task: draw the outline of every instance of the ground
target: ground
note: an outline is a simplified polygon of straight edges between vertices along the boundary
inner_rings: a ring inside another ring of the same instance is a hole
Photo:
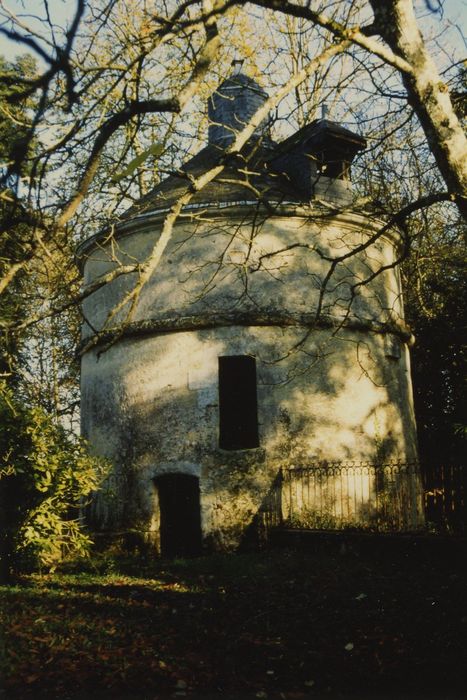
[[[403,544],[369,543],[325,539],[293,550],[284,547],[257,553],[222,555],[154,564],[102,557],[79,567],[81,571],[25,576],[10,588],[1,588],[3,689],[0,698],[129,698],[153,700],[169,698],[266,698],[288,700],[323,698],[465,698],[467,685],[467,649],[466,542],[415,545],[407,540]]]

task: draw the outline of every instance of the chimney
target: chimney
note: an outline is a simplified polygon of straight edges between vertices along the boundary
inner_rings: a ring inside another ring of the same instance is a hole
[[[267,99],[268,95],[254,80],[241,72],[243,61],[236,59],[232,62],[233,70],[232,75],[224,81],[210,97],[208,101],[208,117],[209,121],[208,138],[209,144],[224,148],[234,141],[237,133],[241,131]],[[267,138],[268,121],[267,117],[256,130],[253,138]]]

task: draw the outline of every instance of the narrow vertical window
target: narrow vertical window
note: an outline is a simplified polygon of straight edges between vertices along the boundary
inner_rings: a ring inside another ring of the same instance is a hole
[[[255,448],[259,446],[257,408],[256,371],[256,363],[255,358],[248,356],[225,356],[219,358],[219,446],[224,449],[231,450]]]

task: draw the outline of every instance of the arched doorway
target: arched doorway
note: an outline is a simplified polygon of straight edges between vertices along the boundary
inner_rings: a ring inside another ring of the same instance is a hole
[[[161,555],[166,558],[197,556],[201,551],[201,528],[199,479],[195,476],[184,474],[173,473],[161,475],[154,480],[158,491],[160,519],[160,541]]]

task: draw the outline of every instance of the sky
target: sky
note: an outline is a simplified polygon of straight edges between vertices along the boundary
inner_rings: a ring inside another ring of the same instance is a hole
[[[37,20],[37,18],[46,19],[45,6],[43,0],[0,0],[0,24],[8,27],[8,17],[11,12],[14,15],[22,22],[34,31],[38,31],[42,34],[46,36],[47,32],[44,33],[45,26],[43,22]],[[71,22],[77,3],[73,0],[49,0],[48,4],[52,22],[59,27],[65,27]],[[22,46],[8,39],[4,36],[0,34],[0,53],[8,60],[12,60],[17,55],[28,52],[27,46]]]
[[[434,8],[441,1],[443,9],[443,18],[450,26],[449,35],[442,38],[441,43],[450,52],[454,49],[458,60],[466,57],[466,45],[465,36],[467,32],[467,0],[416,0],[415,4],[419,14],[424,33],[427,38],[436,34],[439,28],[439,17],[427,10],[426,2]],[[7,17],[10,12],[31,28],[44,34],[44,23],[37,20],[37,17],[46,18],[45,8],[47,4],[53,22],[57,27],[65,28],[71,21],[76,8],[76,0],[0,0],[0,24],[8,23]],[[0,35],[0,54],[11,60],[18,54],[23,53],[26,49]],[[92,5],[92,0],[88,0],[88,5]],[[156,7],[158,0],[153,0]]]

